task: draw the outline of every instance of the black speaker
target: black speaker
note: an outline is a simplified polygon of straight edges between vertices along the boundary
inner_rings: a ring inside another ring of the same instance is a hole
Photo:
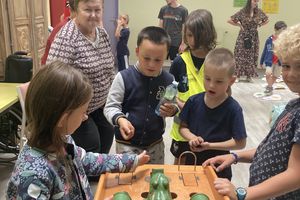
[[[24,83],[30,81],[32,76],[33,61],[32,58],[28,57],[26,52],[18,51],[11,55],[10,55],[6,58],[5,67],[5,78],[4,82],[20,83]]]

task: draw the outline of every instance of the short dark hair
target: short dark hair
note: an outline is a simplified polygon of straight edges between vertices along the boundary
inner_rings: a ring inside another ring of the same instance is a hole
[[[167,49],[169,49],[171,41],[170,37],[164,29],[156,26],[150,26],[143,28],[138,35],[137,44],[139,47],[142,42],[142,41],[146,39],[156,44],[165,44],[167,45]]]
[[[286,29],[287,27],[286,23],[283,21],[277,21],[274,26],[274,29],[277,30]]]

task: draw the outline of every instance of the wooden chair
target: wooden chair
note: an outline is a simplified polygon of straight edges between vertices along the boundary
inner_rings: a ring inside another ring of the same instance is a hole
[[[28,83],[19,84],[21,85],[17,86],[17,92],[19,100],[21,106],[22,114],[21,130],[20,139],[20,151],[24,145],[25,144],[27,140],[25,134],[26,120],[25,103],[25,98],[28,87],[30,82],[26,82]]]

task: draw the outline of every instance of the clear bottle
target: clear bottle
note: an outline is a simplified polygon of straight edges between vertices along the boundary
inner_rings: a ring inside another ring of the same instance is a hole
[[[160,100],[155,110],[155,112],[159,117],[160,115],[160,106],[165,103],[167,102],[174,103],[176,101],[176,97],[177,93],[178,82],[177,82],[174,80],[171,84],[167,86],[165,92],[163,96]]]

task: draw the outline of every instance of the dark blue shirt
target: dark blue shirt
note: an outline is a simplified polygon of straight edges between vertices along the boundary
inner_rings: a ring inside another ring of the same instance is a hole
[[[211,109],[212,108],[207,107],[204,101],[205,92],[203,93],[197,94],[190,97],[185,104],[185,105],[179,116],[181,120],[187,124],[189,130],[194,134],[202,137],[204,141],[211,142],[223,142],[229,140],[233,138],[239,140],[246,138],[246,133],[243,116],[242,109],[238,103],[232,97],[228,97],[225,101],[215,108]],[[228,154],[230,151],[220,150],[216,150],[207,150],[200,152],[195,152],[197,159],[196,164],[200,165],[206,160],[210,158],[214,157],[218,155]],[[224,178],[231,179],[232,175],[231,167],[229,167],[216,174],[219,177]],[[190,156],[186,156],[186,164],[194,164],[194,159]]]
[[[234,100],[231,96],[226,99],[222,104],[212,109],[206,106],[204,100],[205,92],[190,97],[186,103],[179,116],[181,120],[187,124],[190,131],[194,134],[202,137],[205,141],[210,142],[220,142],[232,139],[233,138],[239,140],[246,138],[246,132],[242,110],[242,109],[236,100]]]

